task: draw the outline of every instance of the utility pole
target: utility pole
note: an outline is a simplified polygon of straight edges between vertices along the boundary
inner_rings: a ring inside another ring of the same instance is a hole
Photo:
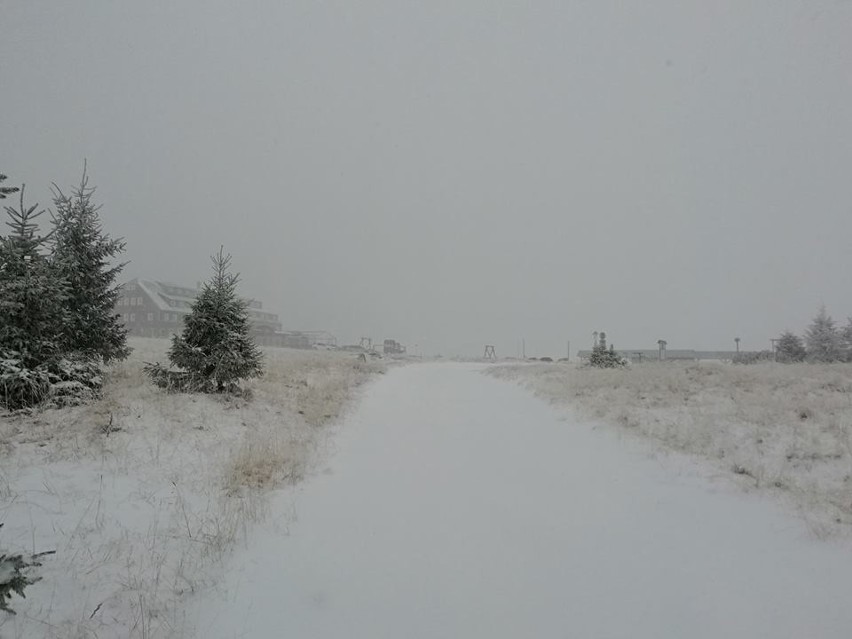
[[[566,359],[570,360],[570,340],[567,341],[566,350]]]
[[[526,360],[525,349],[525,338],[522,338],[522,359],[525,360]]]
[[[736,346],[736,352],[739,353],[740,351],[739,345],[741,340],[740,339],[739,337],[735,337],[734,339]]]

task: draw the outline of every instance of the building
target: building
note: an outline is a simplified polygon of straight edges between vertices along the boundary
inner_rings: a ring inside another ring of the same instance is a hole
[[[390,355],[397,354],[403,354],[407,351],[405,347],[397,341],[392,339],[385,339],[383,343],[383,352]]]
[[[166,337],[182,330],[184,318],[189,312],[198,293],[197,289],[152,280],[134,279],[121,286],[121,295],[116,304],[115,312],[121,315],[130,335],[149,337]],[[283,342],[282,326],[276,314],[265,311],[260,301],[248,299],[247,304],[252,334],[259,345],[282,346]]]

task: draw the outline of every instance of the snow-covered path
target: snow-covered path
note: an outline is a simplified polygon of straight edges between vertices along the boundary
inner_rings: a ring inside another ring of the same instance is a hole
[[[480,374],[476,365],[430,364],[396,369],[369,388],[359,408],[343,426],[327,473],[308,479],[294,495],[282,493],[275,504],[281,509],[294,505],[295,519],[286,531],[272,524],[259,528],[231,560],[228,583],[203,597],[192,612],[204,637],[382,638],[419,637],[463,638],[576,637],[614,638],[711,637],[852,637],[852,551],[846,546],[814,541],[799,521],[765,501],[703,480],[698,474],[678,471],[676,462],[662,464],[606,430],[575,422],[516,386]]]

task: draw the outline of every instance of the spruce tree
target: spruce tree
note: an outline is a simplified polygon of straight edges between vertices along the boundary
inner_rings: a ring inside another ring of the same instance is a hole
[[[235,390],[238,380],[260,376],[262,372],[262,355],[249,333],[250,326],[246,303],[237,296],[238,275],[229,273],[231,258],[220,249],[217,255],[212,256],[214,274],[210,281],[204,284],[185,321],[182,335],[174,335],[169,354],[170,363],[183,371],[176,373],[166,370],[158,364],[146,367],[147,372],[157,385],[184,390],[200,390],[206,392],[218,392]]]
[[[825,306],[823,304],[807,330],[805,336],[807,359],[814,362],[827,363],[839,361],[842,356],[840,335],[835,326],[834,321],[827,313]]]
[[[65,321],[64,304],[66,292],[62,282],[43,253],[48,237],[38,235],[37,218],[44,213],[36,205],[25,207],[22,187],[19,208],[4,206],[11,232],[0,240],[0,404],[10,409],[32,406],[41,402],[50,394],[52,379],[50,372],[59,368],[63,352],[62,337]]]
[[[49,236],[38,236],[37,218],[45,212],[36,205],[27,208],[24,203],[24,192],[22,188],[19,209],[9,206],[4,207],[8,216],[7,225],[12,231],[0,240],[0,349],[7,353],[14,352],[25,368],[34,368],[42,364],[55,362],[62,354],[61,338],[65,322],[63,307],[67,291],[43,251]]]
[[[54,184],[54,202],[56,209],[53,219],[54,226],[52,259],[58,272],[67,284],[68,296],[66,301],[67,319],[63,335],[63,342],[66,348],[85,358],[101,359],[106,363],[127,358],[130,351],[127,345],[127,331],[114,309],[121,292],[116,280],[126,263],[111,264],[114,259],[125,250],[124,239],[113,239],[104,232],[99,214],[100,206],[96,206],[91,199],[96,188],[88,186],[88,178],[85,169],[80,184],[67,196]]]
[[[805,347],[801,338],[797,335],[788,330],[783,332],[779,337],[776,348],[776,355],[777,361],[786,363],[801,362],[806,358],[807,353]]]

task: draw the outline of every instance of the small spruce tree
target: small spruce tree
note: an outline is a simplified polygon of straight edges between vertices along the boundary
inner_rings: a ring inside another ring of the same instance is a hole
[[[589,365],[594,367],[603,368],[616,368],[626,366],[627,362],[624,358],[620,357],[614,349],[614,345],[610,344],[609,348],[607,348],[606,339],[606,334],[602,331],[599,335],[599,342],[593,346],[592,352],[589,359]]]
[[[827,313],[824,304],[819,310],[805,334],[805,341],[808,361],[826,363],[840,361],[842,354],[840,335],[836,328],[834,321]]]
[[[67,196],[54,184],[54,202],[55,206],[52,260],[57,271],[67,284],[68,296],[66,301],[67,319],[63,334],[63,341],[66,348],[86,358],[99,358],[106,362],[125,359],[130,353],[127,343],[127,331],[114,309],[121,292],[116,280],[126,263],[111,265],[111,261],[125,250],[124,239],[113,239],[103,231],[99,213],[100,207],[92,202],[95,187],[89,187],[85,167],[80,184]]]
[[[146,370],[156,385],[179,390],[196,390],[206,392],[219,392],[236,390],[239,380],[260,376],[262,372],[262,355],[249,333],[250,326],[246,303],[237,296],[238,275],[229,273],[231,258],[221,250],[212,257],[214,275],[210,281],[204,284],[185,321],[182,335],[174,335],[169,354],[171,364],[181,370],[175,373],[157,364],[146,366]]]
[[[788,363],[801,362],[805,360],[807,353],[801,337],[787,330],[779,336],[776,348],[776,357],[778,362]]]

